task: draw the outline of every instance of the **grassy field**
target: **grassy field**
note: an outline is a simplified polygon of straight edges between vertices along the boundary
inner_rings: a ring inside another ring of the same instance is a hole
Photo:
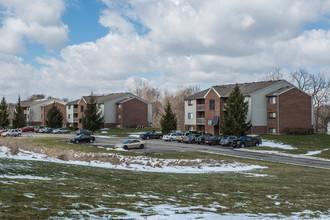
[[[304,167],[260,161],[256,161],[195,152],[177,152],[151,156],[153,157],[179,159],[211,159],[236,161],[269,167],[268,168],[245,172],[234,172],[195,174],[183,174],[140,172],[45,162],[19,160],[0,158],[0,219],[25,219],[66,218],[94,218],[129,219],[137,217],[142,218],[159,214],[157,207],[172,210],[173,214],[206,213],[219,214],[223,213],[264,214],[270,214],[277,217],[290,216],[294,213],[309,210],[314,214],[299,216],[304,218],[316,217],[321,214],[330,215],[330,174],[329,170]],[[69,144],[60,139],[46,138],[48,139],[10,139],[18,145],[38,145],[50,148],[68,149],[82,152],[88,152],[93,150],[98,153],[106,152],[101,149]],[[128,155],[135,155],[129,151]],[[117,152],[123,154],[127,152]]]
[[[262,150],[268,150],[272,151],[276,150],[287,153],[294,154],[305,154],[310,151],[317,151],[324,150],[318,154],[314,155],[317,157],[323,158],[330,159],[330,135],[322,134],[315,134],[311,135],[260,135],[260,137],[264,140],[270,140],[276,142],[278,142],[289,145],[297,149],[292,150],[278,149],[274,148],[260,147],[252,147],[247,149]]]

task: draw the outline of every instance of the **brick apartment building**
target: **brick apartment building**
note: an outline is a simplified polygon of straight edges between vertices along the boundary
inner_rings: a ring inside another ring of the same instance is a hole
[[[284,80],[277,80],[275,81],[267,81],[247,83],[238,84],[239,87],[249,105],[247,117],[247,121],[251,121],[252,127],[249,133],[255,134],[270,133],[276,134],[285,133],[285,129],[290,128],[313,128],[312,97],[297,88],[290,83]],[[219,127],[219,122],[222,116],[225,103],[236,84],[213,86],[210,88],[190,96],[185,99],[185,129],[201,131],[217,135],[221,134]]]
[[[51,105],[56,105],[62,113],[63,115],[63,125],[67,124],[66,123],[66,102],[60,101],[62,100],[52,99],[40,99],[42,100],[26,101],[22,101],[21,104],[23,108],[26,121],[28,125],[45,125],[46,123],[48,110],[53,106]]]
[[[152,118],[152,104],[149,102],[141,98],[130,93],[114,93],[106,95],[95,96],[98,107],[104,119],[104,128],[112,128],[116,127],[123,128],[127,128],[141,126],[146,127],[151,126]],[[77,100],[67,103],[66,110],[66,116],[67,126],[70,127],[82,128],[81,118],[83,117],[87,105],[90,101],[90,96],[84,96]]]

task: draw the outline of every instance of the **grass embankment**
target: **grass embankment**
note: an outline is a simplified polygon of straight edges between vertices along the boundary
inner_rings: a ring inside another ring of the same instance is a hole
[[[275,142],[279,142],[288,145],[290,145],[297,149],[289,150],[276,148],[264,147],[254,147],[248,149],[263,150],[269,150],[274,151],[274,150],[292,154],[305,154],[310,151],[317,151],[324,150],[320,153],[312,156],[319,157],[329,159],[330,159],[330,135],[322,134],[314,134],[312,135],[260,135],[260,139],[261,138],[265,140],[270,140]]]
[[[304,167],[260,161],[256,161],[195,152],[179,152],[157,155],[152,157],[184,159],[204,159],[231,160],[264,166],[269,168],[239,173],[177,174],[140,172],[99,168],[84,166],[60,164],[34,161],[21,161],[9,159],[0,159],[0,218],[31,219],[45,219],[50,217],[91,218],[101,217],[114,219],[124,217],[126,212],[136,212],[146,216],[157,214],[153,207],[164,204],[178,208],[188,207],[190,212],[195,211],[221,213],[239,213],[262,214],[271,213],[290,216],[294,212],[300,212],[307,210],[315,211],[315,216],[321,213],[329,215],[330,199],[330,179],[329,170]],[[23,139],[26,146],[31,144],[51,148],[76,150],[80,152],[87,152],[94,150],[98,153],[103,153],[102,149],[70,144],[54,138],[45,139]],[[18,178],[8,178],[15,175],[29,177],[43,177],[48,179]],[[10,139],[17,144],[22,144],[19,139]]]

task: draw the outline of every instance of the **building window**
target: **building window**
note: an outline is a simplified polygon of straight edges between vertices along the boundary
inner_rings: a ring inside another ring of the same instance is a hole
[[[269,119],[276,119],[276,113],[274,112],[269,112]]]
[[[118,119],[121,119],[121,114],[118,114]]]
[[[84,112],[84,106],[81,106],[81,107],[80,111],[83,112]]]
[[[209,100],[209,108],[210,110],[214,110],[215,108],[215,100]]]
[[[193,126],[189,126],[188,129],[189,131],[193,131],[194,129],[194,127]]]
[[[276,104],[276,97],[269,97],[269,104]]]
[[[98,108],[100,109],[101,108],[101,104],[98,104]]]
[[[68,114],[68,119],[72,118],[71,117],[71,114]]]
[[[68,105],[68,109],[70,110],[71,109],[71,105]]]
[[[121,128],[121,125],[117,125],[117,128]]]
[[[188,100],[188,106],[193,106],[193,105],[191,100]]]
[[[269,133],[274,134],[276,133],[276,128],[269,128]]]
[[[188,113],[188,119],[193,119],[193,113]]]
[[[122,108],[121,107],[121,104],[118,104],[118,109]]]
[[[212,120],[207,120],[207,124],[208,126],[212,126]]]

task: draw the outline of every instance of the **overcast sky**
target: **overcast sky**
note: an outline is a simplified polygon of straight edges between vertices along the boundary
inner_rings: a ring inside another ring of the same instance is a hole
[[[98,94],[129,91],[134,78],[148,79],[152,87],[164,88],[174,91],[179,87],[198,86],[202,89],[215,85],[239,82],[247,82],[264,80],[267,74],[276,67],[289,71],[299,68],[304,68],[310,71],[329,74],[330,60],[330,1],[326,0],[201,0],[24,0],[0,0],[0,95],[5,96],[8,102],[17,102],[19,93],[23,99],[33,94],[40,93],[54,97],[74,99],[92,92]]]

